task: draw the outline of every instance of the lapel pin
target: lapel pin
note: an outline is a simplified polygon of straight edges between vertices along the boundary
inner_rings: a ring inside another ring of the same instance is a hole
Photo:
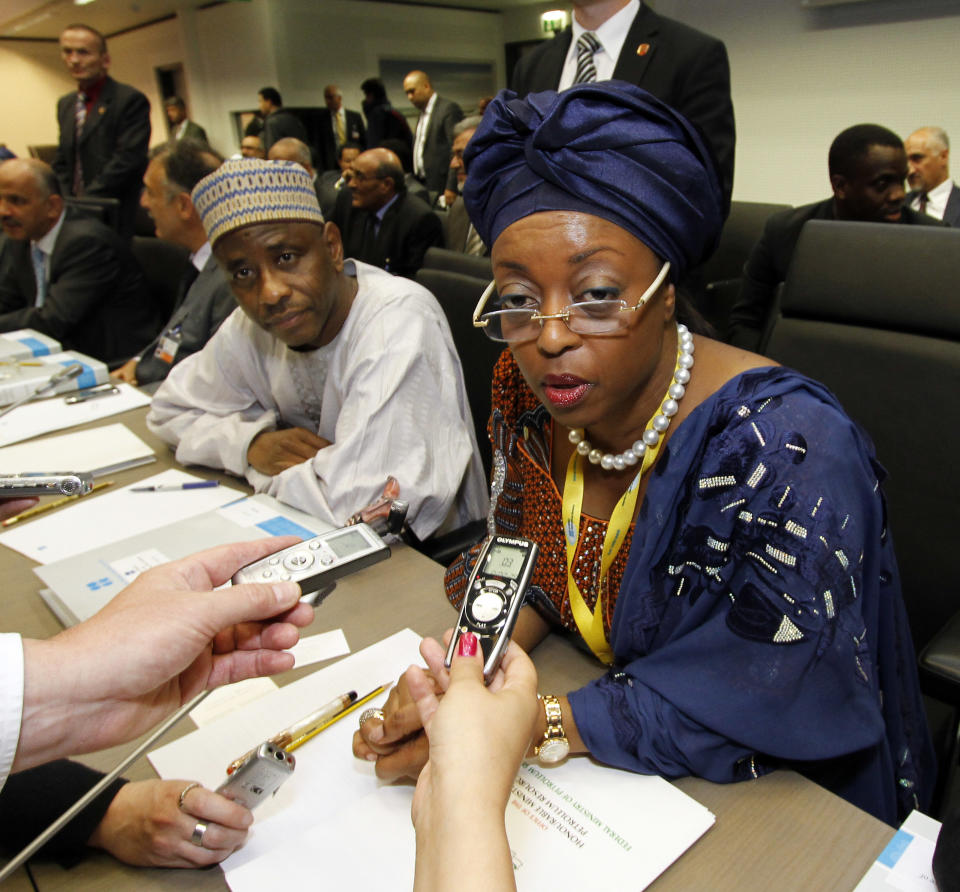
[[[650,44],[646,43],[641,43],[637,48],[636,52],[638,56],[645,56],[650,50]]]
[[[98,113],[102,115],[106,112],[106,107],[101,105],[98,109]]]

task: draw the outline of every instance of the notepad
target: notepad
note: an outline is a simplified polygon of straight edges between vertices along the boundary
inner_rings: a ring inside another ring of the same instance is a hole
[[[40,440],[0,448],[0,470],[6,473],[47,472],[62,472],[66,471],[92,473],[96,478],[157,460],[153,450],[123,424],[118,423]]]

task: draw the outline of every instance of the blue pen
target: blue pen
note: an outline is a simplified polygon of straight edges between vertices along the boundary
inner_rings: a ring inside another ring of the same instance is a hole
[[[130,492],[169,492],[217,487],[221,484],[216,480],[203,480],[205,481],[191,482],[180,484],[158,485],[139,487],[131,487]]]

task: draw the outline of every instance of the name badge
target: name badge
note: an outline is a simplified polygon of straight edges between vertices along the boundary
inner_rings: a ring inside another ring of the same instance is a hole
[[[174,328],[166,331],[161,337],[155,350],[154,356],[158,359],[168,364],[173,364],[182,341],[182,332],[179,325]]]

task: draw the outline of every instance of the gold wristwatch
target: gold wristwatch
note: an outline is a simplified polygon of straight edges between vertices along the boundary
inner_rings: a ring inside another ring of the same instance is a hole
[[[542,696],[538,694],[538,698],[543,702],[546,716],[546,727],[543,738],[534,751],[540,763],[544,765],[556,764],[562,761],[569,755],[570,745],[563,728],[562,721],[562,712],[559,700],[556,696],[550,695]]]

